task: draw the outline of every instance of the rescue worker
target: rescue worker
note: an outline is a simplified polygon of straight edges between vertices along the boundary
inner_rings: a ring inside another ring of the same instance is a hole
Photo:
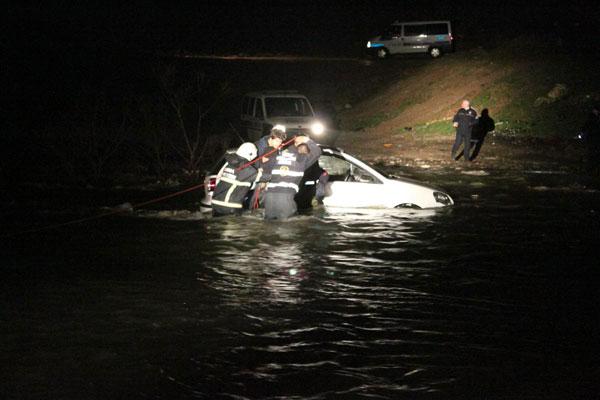
[[[295,140],[294,146],[290,146],[270,161],[272,167],[270,170],[270,180],[267,185],[265,196],[265,219],[285,219],[295,214],[298,209],[294,200],[295,195],[299,190],[299,185],[304,175],[305,170],[316,162],[321,153],[320,147],[307,136],[298,136]]]
[[[464,99],[461,104],[461,108],[458,110],[453,119],[453,125],[456,130],[456,137],[455,142],[452,147],[451,154],[453,160],[456,160],[456,153],[461,143],[464,143],[463,148],[463,161],[470,161],[471,134],[473,127],[477,122],[477,112],[471,108],[469,100]]]
[[[258,155],[262,157],[257,163],[257,167],[265,169],[272,164],[268,161],[277,156],[277,152],[273,152],[269,156],[263,157],[262,156],[270,152],[274,149],[278,149],[287,138],[285,130],[285,126],[279,125],[275,125],[271,130],[269,135],[264,136],[255,143],[257,147]],[[252,194],[250,201],[250,208],[258,208],[259,204],[262,203],[267,181],[266,179],[269,175],[269,171],[264,171],[263,178],[256,187]]]
[[[325,170],[321,168],[318,162],[315,162],[307,168],[299,184],[300,191],[295,195],[294,199],[299,210],[312,208],[313,204],[313,200],[317,194],[319,187],[321,184],[323,175],[327,176]],[[297,147],[299,154],[309,154],[309,150],[307,144],[302,144]],[[323,189],[322,191],[318,194],[323,194]],[[324,194],[321,199],[324,197]]]
[[[250,161],[255,159],[257,155],[257,147],[252,143],[246,142],[239,147],[236,152],[225,156],[226,160],[221,177],[213,193],[212,202],[213,216],[237,214],[241,214],[243,206],[243,202],[248,192],[256,181],[260,178],[261,170],[257,168],[254,164],[242,167]]]
[[[262,156],[273,148],[279,148],[281,145],[287,138],[285,127],[281,125],[275,125],[270,131],[269,135],[264,136],[254,143],[257,147],[258,155]],[[269,160],[267,159],[265,162]]]

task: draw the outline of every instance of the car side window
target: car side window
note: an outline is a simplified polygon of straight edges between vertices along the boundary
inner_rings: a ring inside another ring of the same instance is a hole
[[[427,33],[427,26],[425,25],[404,25],[404,36],[414,37],[423,35],[424,37]]]
[[[248,114],[249,105],[251,102],[251,98],[247,96],[244,96],[242,103],[242,107],[241,110],[242,114]]]
[[[323,153],[320,157],[318,161],[320,167],[328,172],[330,181],[339,180],[343,180],[343,177],[346,175],[350,168],[350,163],[343,159],[334,155],[326,153]]]
[[[401,35],[402,25],[392,25],[386,29],[381,35],[381,40],[386,40],[395,39],[401,37]]]
[[[436,24],[428,24],[427,27],[427,34],[430,35],[447,35],[449,32],[448,28],[448,24],[444,23],[440,23]]]
[[[351,171],[351,176],[350,180],[357,182],[366,183],[379,183],[379,182],[374,176],[363,169],[359,167],[355,166],[354,165]]]
[[[376,177],[363,169],[339,156],[333,154],[323,153],[320,157],[318,161],[320,167],[328,172],[330,182],[338,181],[369,183],[380,183]]]
[[[258,98],[257,98],[255,102],[254,112],[254,116],[259,119],[264,119],[264,116],[262,104],[262,99]]]
[[[246,114],[247,114],[251,116],[253,115],[254,104],[256,100],[255,98],[251,97],[250,97],[247,105]]]

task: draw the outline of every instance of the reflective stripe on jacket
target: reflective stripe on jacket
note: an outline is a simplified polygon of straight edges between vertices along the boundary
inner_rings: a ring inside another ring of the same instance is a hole
[[[212,200],[213,205],[230,208],[241,209],[244,199],[254,183],[260,176],[260,172],[252,165],[246,167],[240,170],[237,169],[244,164],[246,160],[234,154],[229,156],[221,177],[213,193]]]
[[[310,154],[299,154],[295,146],[291,146],[276,157],[273,163],[273,167],[270,176],[270,181],[267,186],[268,191],[282,192],[292,190],[297,193],[299,190],[299,185],[304,175],[304,171],[317,160],[321,153],[321,148],[314,142],[310,139],[307,143],[310,150]]]

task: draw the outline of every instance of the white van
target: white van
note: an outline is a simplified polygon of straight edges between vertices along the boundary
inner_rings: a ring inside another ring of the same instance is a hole
[[[382,59],[395,54],[427,53],[433,58],[437,58],[445,53],[454,51],[454,46],[451,25],[450,21],[430,21],[408,22],[400,22],[396,21],[381,35],[372,39],[367,42],[367,49],[377,57]]]
[[[295,91],[263,91],[250,93],[244,96],[241,109],[241,120],[242,132],[248,140],[255,141],[269,132],[274,125],[284,125],[288,136],[303,134],[308,135],[319,142],[327,137],[326,129],[322,122],[318,120],[310,102],[307,97]]]

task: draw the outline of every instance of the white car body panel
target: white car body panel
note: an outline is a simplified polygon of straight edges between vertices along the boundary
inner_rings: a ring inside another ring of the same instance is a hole
[[[335,152],[351,163],[363,169],[368,173],[375,177],[378,182],[369,183],[338,181],[331,182],[331,196],[327,196],[323,200],[324,205],[329,207],[380,208],[394,208],[400,206],[415,206],[419,208],[433,208],[446,206],[435,201],[434,192],[445,192],[407,179],[389,179],[367,164],[356,158],[344,152]],[[324,149],[324,153],[334,154],[330,149]],[[454,203],[449,195],[449,206]]]

